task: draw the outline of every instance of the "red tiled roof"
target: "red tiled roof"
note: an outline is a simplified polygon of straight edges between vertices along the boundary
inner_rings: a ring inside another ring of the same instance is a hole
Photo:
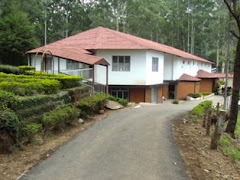
[[[106,28],[101,27],[97,27],[69,37],[55,42],[48,45],[52,47],[53,46],[73,48],[79,49],[80,48],[84,50],[88,50],[111,49],[145,49],[154,50],[182,57],[183,58],[199,61],[208,63],[212,63],[212,62],[194,55],[188,53],[178,49],[141,38],[128,34],[123,33]],[[32,52],[31,50],[27,53]]]
[[[215,73],[215,76],[218,78],[225,78],[226,74],[224,73]],[[230,78],[233,78],[233,74],[228,74],[229,79]]]
[[[180,78],[177,80],[182,81],[187,81],[196,82],[201,80],[201,79],[191,76],[187,74],[182,74]]]
[[[73,48],[65,46],[61,46],[55,45],[53,43],[49,45],[48,45],[32,50],[28,51],[27,53],[31,54],[34,53],[34,54],[39,53],[41,54],[45,52],[48,54],[50,54],[50,53],[55,56],[80,62],[87,64],[93,65],[94,64],[103,65],[105,66],[110,64],[103,58],[92,55],[91,54],[90,52],[85,50],[81,48]]]
[[[216,78],[214,79],[218,78],[215,74],[207,72],[203,70],[199,70],[197,73],[197,76],[196,77],[201,79],[202,78],[214,78],[212,79]]]

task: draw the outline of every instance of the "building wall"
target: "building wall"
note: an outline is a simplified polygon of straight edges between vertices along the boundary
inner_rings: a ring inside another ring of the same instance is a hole
[[[213,92],[213,87],[214,83],[213,85],[214,80],[212,79],[201,79],[200,86],[200,93],[205,92]]]
[[[151,103],[151,88],[146,88],[145,91],[145,102],[150,103]]]
[[[177,99],[187,99],[185,98],[189,95],[187,94],[194,93],[199,93],[199,83],[197,82],[179,82],[177,86]]]
[[[130,102],[135,102],[137,103],[146,101],[145,100],[145,88],[131,88],[130,90],[129,88],[130,98]]]
[[[211,72],[212,67],[211,64],[197,61],[186,59],[172,55],[168,54],[164,54],[164,80],[167,81],[172,80],[176,80],[184,73],[188,74],[192,76],[196,76],[198,71],[199,70],[201,69],[208,72]]]
[[[162,84],[163,82],[164,62],[164,57],[163,53],[158,52],[156,51],[148,50],[146,53],[146,85]],[[152,69],[152,58],[154,57],[158,58],[158,72],[153,72]]]
[[[162,103],[163,89],[163,87],[159,87],[158,90],[158,99],[157,103]]]
[[[110,64],[109,68],[109,72],[108,75],[109,79],[108,81],[109,85],[146,85],[146,50],[97,50],[95,55],[103,58]],[[129,72],[123,71],[112,71],[112,56],[130,56],[130,70]],[[102,66],[96,65],[95,66],[95,80],[97,83],[104,84],[106,83],[106,68]]]
[[[169,94],[168,90],[168,86],[163,86],[163,96],[168,99],[168,94]]]

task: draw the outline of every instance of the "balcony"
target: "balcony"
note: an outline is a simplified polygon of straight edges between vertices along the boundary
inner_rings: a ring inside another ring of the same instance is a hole
[[[93,69],[91,68],[85,68],[87,69],[83,69],[67,70],[62,70],[59,72],[65,74],[69,75],[80,76],[85,80],[92,81]]]

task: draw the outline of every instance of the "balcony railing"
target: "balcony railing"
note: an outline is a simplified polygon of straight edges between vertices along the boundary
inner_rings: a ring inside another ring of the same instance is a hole
[[[83,78],[83,79],[88,80],[92,80],[92,75],[93,75],[92,73],[93,69],[91,68],[85,68],[87,69],[83,69],[67,70],[61,70],[60,73],[71,75],[84,77]]]

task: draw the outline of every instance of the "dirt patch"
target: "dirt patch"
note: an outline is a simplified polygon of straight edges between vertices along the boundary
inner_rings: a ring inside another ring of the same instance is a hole
[[[114,111],[107,111],[103,114],[96,115],[84,122],[86,123],[67,127],[63,132],[57,134],[53,134],[44,138],[43,143],[40,145],[35,145],[31,144],[25,147],[23,151],[18,151],[12,154],[0,154],[0,179],[3,180],[14,180],[18,178],[22,174],[30,168],[32,167],[41,161],[47,158],[62,145],[67,141],[74,137],[75,135],[91,126],[91,125],[104,118]]]
[[[186,167],[191,179],[196,180],[217,180],[221,179],[234,180],[240,180],[240,170],[232,160],[228,157],[223,154],[221,150],[210,150],[209,147],[211,138],[205,136],[206,130],[202,127],[200,122],[196,122],[186,121],[188,119],[188,115],[186,115],[179,119],[174,122],[173,127],[174,137],[177,145],[184,160]]]

